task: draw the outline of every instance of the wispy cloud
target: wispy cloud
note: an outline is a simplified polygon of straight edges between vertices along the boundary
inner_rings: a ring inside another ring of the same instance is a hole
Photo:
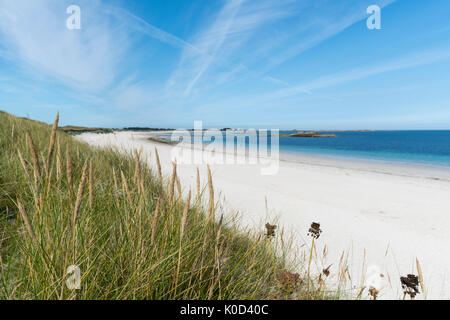
[[[411,53],[407,55],[379,63],[352,69],[319,77],[308,82],[264,93],[241,95],[237,97],[231,97],[227,99],[219,99],[206,104],[202,104],[196,109],[198,113],[206,112],[211,109],[211,105],[214,105],[216,110],[225,109],[231,112],[231,110],[240,110],[257,107],[259,110],[268,109],[273,109],[281,105],[291,105],[292,103],[317,99],[336,101],[341,99],[326,94],[326,89],[379,75],[386,74],[392,72],[404,70],[450,60],[450,47],[441,47],[419,52]],[[411,87],[399,87],[395,90],[405,90]],[[371,93],[372,94],[379,93],[379,90]]]
[[[242,0],[228,0],[213,21],[195,36],[193,42],[195,47],[199,48],[200,52],[186,48],[183,53],[177,70],[175,70],[168,83],[171,87],[176,86],[178,91],[182,87],[185,95],[189,94],[197,83],[212,66],[214,66],[214,70],[223,74],[236,75],[237,67],[241,71],[249,69],[246,66],[238,62],[232,57],[251,35],[255,31],[264,24],[293,14],[285,7],[293,3],[292,1],[282,0],[275,2],[262,0],[257,2],[253,2]],[[224,66],[232,71],[221,72],[221,70]]]
[[[16,67],[17,75],[28,81],[33,78],[42,85],[47,82],[49,85],[62,84],[65,88],[60,91],[69,97],[93,105],[103,105],[141,107],[148,105],[155,97],[149,98],[149,94],[154,92],[152,86],[132,77],[138,68],[129,70],[130,64],[125,66],[124,62],[132,50],[136,35],[145,35],[176,48],[198,51],[195,47],[178,37],[158,28],[120,7],[112,6],[98,0],[81,0],[77,2],[81,9],[81,30],[67,30],[66,25],[66,8],[73,3],[67,0],[60,1],[44,0],[15,0],[0,0],[0,59],[7,61]],[[2,84],[4,90],[12,91],[14,84]]]
[[[113,21],[102,15],[102,11],[98,1],[79,1],[82,8],[83,21],[82,30],[68,30],[65,26],[67,17],[66,10],[69,3],[65,1],[36,0],[32,1],[22,0],[13,1],[5,0],[0,0],[0,30],[2,42],[16,58],[16,62],[25,70],[30,69],[30,74],[46,74],[70,86],[83,90],[101,90],[111,85],[117,75],[119,63],[127,49],[129,44],[126,34],[114,27]],[[122,43],[118,47],[117,43]]]
[[[304,6],[297,16],[297,23],[292,23],[293,26],[288,33],[284,33],[272,46],[269,45],[265,50],[267,62],[261,72],[266,72],[312,48],[347,29],[356,23],[366,18],[366,8],[370,5],[376,4],[383,8],[396,1],[394,0],[369,0],[335,1],[329,1],[317,0],[313,6],[310,2],[304,2]]]
[[[201,52],[200,57],[198,52],[188,48],[184,52],[181,61],[179,69],[175,71],[174,76],[168,81],[172,85],[179,81],[179,78],[188,77],[187,81],[187,85],[185,89],[185,94],[189,94],[194,85],[211,64],[214,60],[217,53],[225,41],[232,27],[235,17],[239,10],[242,4],[246,0],[230,0],[220,12],[216,20],[209,30],[203,33],[196,41],[195,47],[200,48]],[[188,74],[185,74],[187,68],[189,69]]]
[[[215,82],[223,83],[224,75],[230,75],[227,80],[231,81],[239,77],[248,76],[256,77],[261,80],[286,85],[284,81],[268,74],[270,70],[277,66],[343,31],[355,23],[365,18],[367,5],[376,3],[383,8],[396,0],[355,0],[344,2],[333,2],[321,0],[314,1],[300,0],[260,1],[228,0],[220,11],[214,21],[204,27],[191,41],[196,50],[186,47],[180,60],[178,68],[174,71],[168,82],[169,88],[174,88],[173,92],[184,92],[185,96],[190,94],[202,78],[207,91]],[[264,60],[263,64],[257,63]],[[240,72],[236,72],[238,67]]]
[[[307,83],[286,89],[279,90],[267,96],[267,98],[273,99],[277,99],[304,93],[310,94],[313,91],[326,88],[377,75],[400,70],[426,65],[445,60],[450,59],[450,47],[444,47],[411,54],[406,56],[381,63],[376,65],[357,68],[338,73],[327,75],[314,80]]]
[[[258,117],[271,121],[274,115],[283,121],[292,117],[288,114],[276,115],[278,105],[292,113],[301,112],[293,109],[322,108],[354,101],[356,105],[367,96],[356,98],[350,94],[361,87],[344,86],[338,101],[330,88],[383,74],[412,68],[450,59],[450,48],[439,48],[422,51],[431,44],[445,41],[445,22],[436,23],[440,33],[432,29],[416,30],[420,37],[410,36],[395,15],[408,5],[400,1],[393,6],[382,11],[383,31],[368,31],[365,27],[367,5],[377,4],[384,9],[396,0],[213,0],[209,1],[193,0],[176,10],[159,2],[132,3],[116,0],[113,5],[105,0],[76,0],[82,11],[82,30],[70,30],[66,28],[66,7],[75,3],[71,0],[0,0],[0,93],[0,108],[6,105],[30,105],[56,107],[59,103],[74,107],[78,104],[87,110],[92,109],[93,118],[106,112],[111,122],[114,118],[145,122],[147,116],[155,121],[163,119],[168,126],[176,113],[183,122],[193,117],[226,118],[231,119],[239,111],[247,110],[247,115],[242,117],[242,122]],[[394,42],[399,38],[404,45],[395,47],[396,59],[392,54],[393,50],[383,50]],[[439,79],[427,92],[436,90],[445,84],[445,79]],[[358,37],[371,37],[362,39],[363,46],[353,46]],[[407,73],[420,78],[422,68]],[[428,21],[434,17],[424,17],[417,9],[416,16]],[[149,10],[150,14],[144,16],[137,8]],[[387,86],[380,82],[374,88],[381,90]],[[249,114],[255,109],[262,110],[258,115]],[[350,49],[357,59],[346,56]],[[163,25],[170,25],[170,30],[163,30]],[[399,92],[395,97],[401,102],[402,98]],[[420,81],[414,77],[415,84],[420,85]],[[323,65],[319,59],[328,60]],[[332,64],[332,71],[325,66]],[[384,59],[377,55],[378,49]]]
[[[119,20],[123,21],[127,27],[172,46],[180,48],[188,48],[191,50],[200,52],[200,50],[184,40],[157,27],[151,24],[143,19],[124,9],[116,6],[103,5],[104,12],[110,14]]]

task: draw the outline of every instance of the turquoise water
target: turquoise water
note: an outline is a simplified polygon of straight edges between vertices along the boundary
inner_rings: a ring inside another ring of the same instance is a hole
[[[383,131],[361,132],[326,132],[336,134],[337,138],[311,138],[279,137],[279,148],[280,152],[287,152],[297,154],[311,154],[315,155],[367,160],[372,161],[395,162],[429,165],[450,168],[450,130],[445,130],[441,131]],[[280,131],[280,135],[293,133],[291,131]],[[205,137],[203,142],[207,144],[211,142],[209,138]],[[170,140],[170,134],[160,134]]]
[[[302,138],[280,137],[280,151],[295,153],[304,153],[328,156],[342,157],[366,160],[411,163],[446,167],[450,168],[450,130],[448,131],[386,131],[364,132],[336,132],[337,138]]]

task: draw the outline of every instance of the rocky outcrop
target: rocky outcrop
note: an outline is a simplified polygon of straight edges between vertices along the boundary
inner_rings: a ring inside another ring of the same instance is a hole
[[[309,132],[304,131],[300,131],[292,134],[284,135],[279,135],[282,137],[301,137],[320,138],[327,138],[334,137],[332,138],[338,137],[334,134],[324,134],[318,133],[314,131],[307,131]]]

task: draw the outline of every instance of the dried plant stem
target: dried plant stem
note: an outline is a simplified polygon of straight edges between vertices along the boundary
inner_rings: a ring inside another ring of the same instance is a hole
[[[114,168],[112,168],[113,178],[115,190],[115,192],[118,192],[119,191],[118,184],[116,176],[116,173]]]
[[[265,202],[266,216],[269,217],[268,201],[267,196],[265,196],[265,197]]]
[[[191,195],[191,191],[189,191],[188,194],[186,201],[185,207],[183,212],[181,224],[180,231],[180,242],[183,240],[185,229],[187,218],[188,212],[190,208]]]
[[[314,238],[313,236],[312,241],[310,255],[308,264],[307,283],[307,299],[311,298],[310,297],[310,270],[312,259],[314,247]]]
[[[52,129],[49,146],[48,152],[47,165],[47,172],[46,170],[47,180],[49,176],[49,171],[52,165],[52,161],[53,157],[54,149],[56,138],[56,134],[58,126],[59,120],[59,112],[58,112],[55,119]]]
[[[197,176],[196,184],[197,188],[197,197],[199,198],[201,197],[200,184],[200,176],[199,169],[197,166],[196,170]]]
[[[178,282],[180,265],[181,265],[182,244],[183,239],[184,235],[187,218],[188,213],[190,206],[191,195],[191,191],[189,191],[186,202],[182,217],[180,229],[180,239],[179,243],[178,260],[176,269],[176,273],[174,289],[174,297],[176,297],[177,291]]]
[[[70,153],[69,147],[67,144],[66,149],[66,171],[68,183],[70,194],[71,198],[74,193],[73,176],[72,161]]]
[[[208,173],[208,177],[209,195],[209,202],[208,219],[213,218],[214,221],[214,190],[213,186],[211,170],[209,164],[207,167]]]
[[[424,284],[423,275],[422,271],[421,266],[418,259],[416,257],[416,265],[418,273],[419,282],[421,287],[422,292],[425,296],[425,288]]]
[[[31,185],[31,180],[27,167],[27,165],[24,159],[23,158],[21,153],[19,149],[18,148],[18,153],[19,159],[24,170],[25,175],[29,184]]]
[[[161,167],[160,160],[157,148],[155,146],[155,153],[157,168],[158,174],[158,178],[161,185],[162,183],[162,171]]]
[[[121,171],[121,175],[124,191],[127,196],[131,209],[133,207],[133,203],[130,191],[128,185],[127,181],[123,172],[124,171]]]
[[[18,208],[22,218],[24,222],[30,237],[31,237],[34,242],[37,243],[37,239],[30,222],[27,214],[21,201],[18,198],[17,202]]]
[[[34,144],[31,136],[28,131],[26,134],[26,136],[31,156],[34,170],[34,175],[35,183],[37,183],[41,178],[40,172],[41,170],[40,168],[38,155]]]
[[[141,174],[140,157],[140,153],[136,152],[135,166],[134,181],[138,188],[139,193],[142,194],[143,190],[143,188],[141,188],[141,180],[142,182],[141,176],[142,172]]]
[[[30,175],[28,171],[28,167],[26,162],[23,157],[19,149],[18,151],[18,155],[28,183],[29,184],[32,191],[35,203],[36,209],[37,210],[39,210],[39,200],[37,194],[36,185],[32,183]]]
[[[48,168],[46,160],[43,152],[40,153],[43,165],[43,169],[45,174],[46,174],[46,178],[48,179]]]
[[[177,190],[180,197],[181,199],[182,193],[182,189],[180,181],[178,175],[176,178]]]
[[[160,200],[158,199],[156,206],[155,212],[153,216],[152,226],[151,241],[151,246],[153,246],[155,238],[157,225],[159,212],[160,206]]]
[[[120,207],[118,198],[119,192],[118,184],[116,176],[116,173],[114,168],[112,168],[113,179],[114,183],[114,197],[116,204],[117,208],[119,208]]]
[[[56,170],[56,174],[57,180],[59,180],[62,174],[62,162],[61,149],[60,140],[58,136],[57,143],[57,153]]]
[[[74,211],[72,223],[73,231],[75,228],[76,222],[78,217],[79,211],[81,204],[88,173],[88,165],[87,160],[83,168],[81,180],[78,189],[76,201],[74,209]]]
[[[52,166],[49,170],[49,172],[47,176],[47,195],[49,194],[51,186],[51,182],[53,174],[53,168]]]
[[[93,161],[94,160],[90,159],[89,168],[89,206],[91,210],[93,207],[94,198],[93,197],[94,176],[93,171]]]
[[[174,195],[174,190],[176,178],[177,172],[177,166],[176,162],[173,162],[173,167],[172,176],[170,181],[169,190],[169,199],[170,203],[172,203]]]

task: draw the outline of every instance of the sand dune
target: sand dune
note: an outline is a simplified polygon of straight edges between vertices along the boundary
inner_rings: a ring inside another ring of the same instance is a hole
[[[212,165],[214,184],[225,210],[240,210],[245,225],[262,229],[265,222],[272,222],[278,219],[278,224],[284,227],[286,232],[295,234],[296,243],[300,246],[311,241],[306,235],[311,222],[320,222],[323,233],[316,243],[319,250],[326,244],[329,252],[327,260],[315,266],[318,270],[332,263],[331,272],[336,271],[342,250],[349,252],[350,270],[355,287],[360,286],[361,274],[364,267],[385,274],[384,281],[393,283],[381,292],[381,298],[402,298],[399,277],[412,272],[417,273],[415,259],[419,259],[423,271],[427,297],[439,299],[450,298],[450,283],[445,282],[450,273],[450,181],[449,171],[408,166],[392,165],[289,155],[282,155],[278,175],[264,177],[256,165]],[[169,175],[171,171],[171,146],[145,140],[147,133],[120,132],[113,134],[82,134],[76,138],[98,146],[116,146],[127,150],[143,148],[149,156],[149,165],[154,166],[153,149],[157,146],[165,174]],[[179,176],[184,188],[195,188],[197,165],[179,165]],[[206,165],[201,165],[202,182],[206,181]],[[270,217],[266,217],[265,196],[268,200]]]

